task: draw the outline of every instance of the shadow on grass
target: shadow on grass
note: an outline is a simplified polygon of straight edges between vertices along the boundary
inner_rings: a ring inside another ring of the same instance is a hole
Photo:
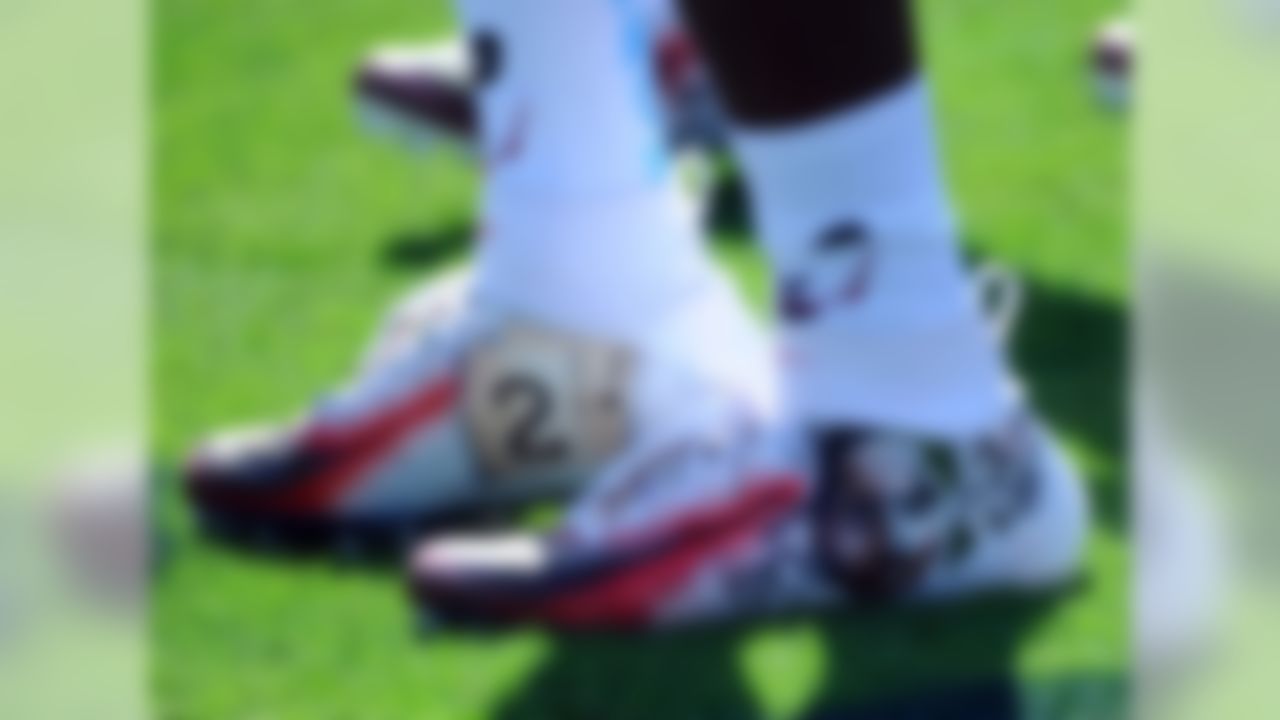
[[[1127,314],[1117,306],[1055,287],[1028,281],[1025,287],[1025,307],[1012,345],[1014,360],[1025,380],[1033,405],[1057,432],[1084,442],[1103,462],[1103,467],[1094,469],[1089,475],[1097,521],[1107,528],[1121,533],[1128,528],[1127,490],[1125,477],[1127,450]]]
[[[719,242],[750,243],[753,236],[749,190],[739,174],[729,170],[716,180],[710,190],[707,209],[707,226]]]
[[[387,268],[415,272],[427,272],[460,258],[469,252],[475,229],[468,223],[458,223],[442,227],[419,230],[409,230],[394,235],[385,242],[380,258],[381,264]]]
[[[545,718],[626,720],[630,718],[752,718],[776,716],[852,720],[1020,720],[1030,700],[1044,704],[1044,698],[1026,696],[1027,686],[1016,677],[1015,663],[1020,647],[1061,598],[1033,599],[994,598],[946,608],[839,612],[817,617],[780,619],[764,623],[636,636],[559,635],[545,664],[502,704],[495,716],[508,720]],[[809,658],[782,651],[753,676],[743,671],[753,641],[779,633],[786,636],[808,635],[818,642],[798,646]],[[814,688],[809,697],[781,700],[762,698],[762,685],[808,684]],[[1070,678],[1059,678],[1057,695],[1074,695]],[[1121,683],[1119,678],[1106,676],[1107,687]],[[1084,715],[1102,720],[1119,715]]]
[[[1022,682],[1012,674],[988,679],[938,686],[923,692],[908,692],[860,706],[832,707],[802,716],[806,720],[1059,720],[1067,718],[1088,718],[1092,720],[1121,720],[1129,716],[1129,683],[1120,673],[1064,673],[1043,681]]]

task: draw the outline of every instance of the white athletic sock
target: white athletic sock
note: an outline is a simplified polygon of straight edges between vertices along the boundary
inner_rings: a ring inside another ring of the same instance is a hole
[[[740,131],[735,144],[752,184],[757,216],[777,274],[780,318],[784,325],[784,363],[791,410],[801,422],[868,422],[936,432],[968,432],[988,425],[1009,409],[1018,394],[1007,378],[998,343],[983,316],[978,296],[963,266],[938,163],[927,93],[922,80],[915,79],[870,101],[802,125],[777,129]]]
[[[477,254],[477,288],[482,297],[582,331],[629,338],[705,283],[709,268],[692,210],[681,191],[667,147],[651,52],[651,20],[638,0],[462,0],[461,5],[476,51],[481,90],[482,150],[487,169],[484,196],[485,224]]]

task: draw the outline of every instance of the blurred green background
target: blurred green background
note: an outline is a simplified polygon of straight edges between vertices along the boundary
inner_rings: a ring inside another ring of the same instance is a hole
[[[1008,0],[921,0],[927,52],[950,179],[971,251],[1017,269],[1030,291],[1014,354],[1032,396],[1090,475],[1098,515],[1085,581],[1058,598],[991,598],[948,608],[841,613],[648,637],[584,637],[529,630],[483,635],[417,634],[396,572],[346,568],[321,560],[292,563],[234,553],[202,542],[183,508],[174,473],[191,442],[221,425],[294,414],[347,373],[384,306],[410,285],[465,257],[477,175],[465,158],[426,159],[361,135],[348,95],[351,67],[372,43],[421,40],[449,32],[454,20],[445,0],[372,0],[320,3],[279,0],[162,0],[154,5],[154,440],[161,555],[153,599],[153,676],[157,714],[167,718],[691,718],[836,717],[863,703],[978,682],[980,694],[1016,688],[1030,718],[1118,718],[1126,693],[1128,531],[1124,482],[1125,325],[1127,304],[1125,122],[1095,105],[1090,91],[1086,49],[1096,25],[1117,9],[1112,1],[1012,2]],[[767,280],[752,240],[739,224],[720,225],[716,250],[763,308]],[[939,705],[955,710],[965,703],[943,694]]]

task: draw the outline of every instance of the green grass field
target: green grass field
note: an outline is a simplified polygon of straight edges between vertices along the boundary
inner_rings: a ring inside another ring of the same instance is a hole
[[[193,439],[224,424],[291,415],[346,373],[384,304],[422,277],[464,257],[476,176],[464,159],[431,163],[361,136],[348,103],[346,77],[367,44],[443,32],[452,21],[444,0],[306,3],[295,0],[163,0],[155,4],[154,325],[156,512],[164,550],[153,598],[154,681],[158,714],[166,718],[682,718],[835,717],[862,702],[973,681],[1013,679],[1036,718],[1115,718],[1125,695],[1128,534],[1123,487],[1126,287],[1124,122],[1094,106],[1082,55],[1095,23],[1114,9],[1112,0],[1013,3],[1008,0],[921,0],[948,171],[971,250],[1018,269],[1031,291],[1014,352],[1035,400],[1088,471],[1098,513],[1085,581],[1061,598],[984,600],[946,609],[838,613],[649,637],[569,637],[531,630],[486,635],[416,634],[397,573],[248,557],[202,543],[182,505],[172,471]],[[744,230],[725,224],[717,250],[763,306],[764,270]]]

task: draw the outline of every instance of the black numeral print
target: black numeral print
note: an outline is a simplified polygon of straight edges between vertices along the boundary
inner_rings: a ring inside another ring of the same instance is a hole
[[[495,385],[494,400],[500,406],[514,408],[512,424],[506,438],[507,452],[515,462],[547,463],[561,461],[568,455],[569,445],[566,439],[552,434],[546,424],[551,417],[554,400],[551,388],[537,378],[526,374],[513,374],[505,377]]]

